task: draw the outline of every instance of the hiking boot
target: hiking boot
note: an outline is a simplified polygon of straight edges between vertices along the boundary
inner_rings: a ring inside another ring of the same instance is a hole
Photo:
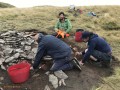
[[[76,58],[73,58],[71,62],[75,68],[79,69],[81,72],[81,68],[79,62]]]

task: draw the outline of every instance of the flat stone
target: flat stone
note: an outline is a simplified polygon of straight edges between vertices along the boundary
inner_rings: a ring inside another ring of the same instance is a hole
[[[14,57],[10,57],[5,60],[6,63],[10,62],[14,60]]]
[[[24,47],[25,43],[26,42],[21,42],[21,46],[22,44]]]
[[[0,57],[3,57],[4,53],[2,52],[0,52]]]
[[[32,51],[33,52],[36,54],[37,50],[37,48],[33,48]]]
[[[51,83],[55,89],[58,88],[58,78],[52,74],[49,74],[49,82],[51,82]]]
[[[19,57],[27,58],[27,55],[25,53],[23,53],[19,55],[21,56]]]
[[[0,43],[4,44],[6,42],[2,39],[0,39]]]
[[[4,58],[0,58],[0,65],[2,65],[2,63],[6,60]]]
[[[19,49],[15,49],[16,52],[20,53],[25,52],[23,50]]]
[[[57,71],[55,71],[54,74],[59,78],[63,79],[67,79],[69,77],[61,70]]]
[[[10,32],[6,32],[6,33],[1,34],[1,36],[5,36],[10,34]]]
[[[0,81],[3,81],[4,79],[4,77],[0,77]]]
[[[10,55],[13,51],[13,49],[11,48],[7,48],[3,51],[6,55]]]
[[[27,51],[31,49],[31,46],[25,46],[25,50],[27,50]]]
[[[21,54],[17,53],[13,55],[13,56],[16,60],[20,55]]]
[[[51,90],[49,86],[47,84],[44,89],[45,90]]]
[[[34,59],[35,55],[35,54],[31,52],[32,53],[28,53],[30,54],[26,57],[29,59]]]
[[[6,70],[6,68],[2,65],[1,64],[1,69],[4,70]]]
[[[37,77],[41,74],[35,74],[31,77]]]

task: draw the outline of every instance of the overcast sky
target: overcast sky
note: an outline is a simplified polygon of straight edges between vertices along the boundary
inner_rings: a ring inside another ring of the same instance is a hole
[[[3,2],[8,3],[20,8],[27,7],[39,6],[44,5],[60,6],[71,6],[69,5],[81,6],[96,5],[120,5],[120,0],[0,0],[0,2]]]

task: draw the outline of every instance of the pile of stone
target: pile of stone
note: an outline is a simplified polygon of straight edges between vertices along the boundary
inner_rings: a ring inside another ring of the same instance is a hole
[[[1,68],[5,70],[6,68],[7,67],[16,63],[22,60],[29,60],[33,63],[34,58],[36,54],[37,48],[37,44],[33,39],[31,36],[31,34],[35,33],[33,32],[21,32],[13,31],[9,31],[7,32],[1,32],[0,35],[0,64]]]

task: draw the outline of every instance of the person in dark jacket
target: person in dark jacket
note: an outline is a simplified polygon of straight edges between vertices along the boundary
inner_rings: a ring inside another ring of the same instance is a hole
[[[53,64],[50,70],[52,71],[63,70],[69,70],[73,68],[74,66],[78,68],[80,70],[81,70],[80,65],[79,65],[77,60],[75,59],[71,59],[71,49],[66,43],[59,39],[51,35],[43,35],[42,33],[38,33],[40,34],[35,35],[34,39],[38,42],[38,49],[36,54],[35,59],[33,66],[33,69],[36,69],[39,65],[41,62],[42,58],[46,55],[48,55],[52,57],[54,61],[53,60]]]
[[[91,57],[93,57],[93,60],[99,62],[101,62],[102,66],[108,67],[110,64],[110,62],[112,58],[111,56],[112,52],[110,45],[102,38],[98,36],[98,35],[91,32],[85,31],[82,33],[82,39],[83,41],[88,43],[88,49],[84,54],[83,58],[80,62],[80,65],[82,65]],[[77,54],[79,55],[82,54],[78,52]]]

